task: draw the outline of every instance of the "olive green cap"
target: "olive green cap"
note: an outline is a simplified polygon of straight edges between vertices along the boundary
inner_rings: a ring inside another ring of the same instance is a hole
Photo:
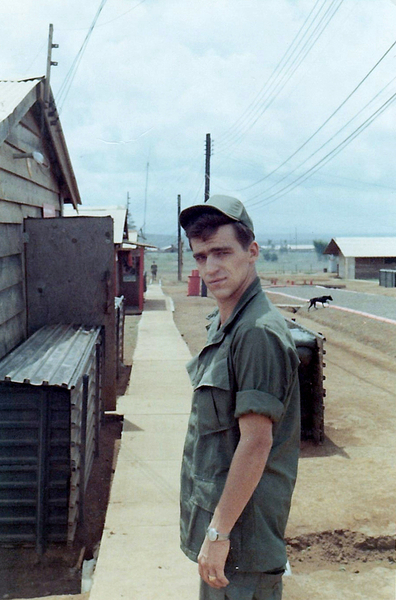
[[[185,229],[202,214],[207,213],[215,212],[223,214],[227,216],[232,220],[241,222],[249,229],[254,232],[253,224],[244,206],[241,201],[233,197],[222,195],[214,195],[209,198],[207,202],[203,204],[194,205],[183,210],[180,215],[180,224]]]

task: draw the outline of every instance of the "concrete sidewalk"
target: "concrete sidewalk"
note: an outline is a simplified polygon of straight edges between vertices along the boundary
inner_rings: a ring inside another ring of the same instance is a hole
[[[118,400],[118,412],[124,415],[124,429],[93,585],[89,600],[198,600],[199,579],[196,565],[184,557],[179,547],[179,476],[182,452],[191,400],[191,386],[184,366],[191,354],[174,324],[170,300],[164,296],[159,285],[150,285],[146,295],[145,310],[141,318],[128,393]],[[382,428],[375,428],[369,437],[357,427],[345,442],[343,436],[346,418],[359,419],[354,388],[347,393],[343,374],[330,360],[329,397],[326,423],[332,422],[332,439],[348,456],[337,453],[322,456],[320,450],[300,460],[299,474],[288,527],[289,536],[335,529],[359,530],[359,519],[368,516],[364,531],[369,535],[391,535],[383,520],[371,519],[371,506],[378,512],[376,489],[381,489],[380,481],[391,473],[394,413],[386,390],[382,389],[376,409]],[[367,599],[390,600],[394,598],[395,585],[394,572],[385,562],[355,568],[331,565],[327,569],[310,571],[284,578],[284,600],[304,600],[308,598],[355,600]],[[362,481],[360,467],[368,461],[373,465],[370,481]],[[387,524],[391,508],[383,505],[384,518]],[[341,352],[341,366],[349,360]],[[363,491],[366,502],[362,506],[359,500]],[[317,484],[318,480],[322,486],[319,498]]]
[[[184,366],[191,356],[174,323],[170,300],[164,296],[159,285],[149,285],[146,295],[145,309],[139,324],[138,337],[129,387],[126,394],[117,401],[117,412],[124,415],[124,426],[120,448],[90,600],[159,600],[174,599],[194,600],[198,598],[198,577],[197,566],[186,558],[179,548],[179,477],[182,452],[191,400],[191,385]]]

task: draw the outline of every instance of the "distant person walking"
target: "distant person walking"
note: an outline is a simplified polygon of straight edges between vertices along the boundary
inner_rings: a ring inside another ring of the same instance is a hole
[[[193,400],[183,457],[181,479],[181,548],[188,557],[198,563],[201,580],[200,600],[280,600],[282,593],[282,577],[287,561],[284,533],[297,471],[300,431],[298,356],[291,336],[284,319],[267,299],[256,272],[255,263],[259,255],[259,246],[254,239],[253,224],[241,201],[227,196],[212,196],[206,204],[189,207],[180,214],[180,222],[186,232],[200,274],[218,304],[218,310],[212,314],[206,347],[187,365],[193,388]]]
[[[151,271],[152,281],[156,281],[158,267],[155,261],[154,260],[151,266]]]

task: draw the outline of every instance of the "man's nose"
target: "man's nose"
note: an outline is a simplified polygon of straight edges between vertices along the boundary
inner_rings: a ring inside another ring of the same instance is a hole
[[[211,255],[210,254],[207,258],[206,263],[206,272],[209,274],[216,272],[218,268],[218,261],[217,261],[215,256]]]

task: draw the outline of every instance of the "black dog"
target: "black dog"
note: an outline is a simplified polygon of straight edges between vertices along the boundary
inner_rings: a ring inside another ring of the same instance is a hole
[[[316,305],[317,303],[321,303],[324,308],[325,303],[329,303],[328,302],[333,300],[331,296],[322,296],[320,297],[316,297],[309,300],[310,304],[309,303],[308,311],[312,306],[316,309],[317,309]]]

